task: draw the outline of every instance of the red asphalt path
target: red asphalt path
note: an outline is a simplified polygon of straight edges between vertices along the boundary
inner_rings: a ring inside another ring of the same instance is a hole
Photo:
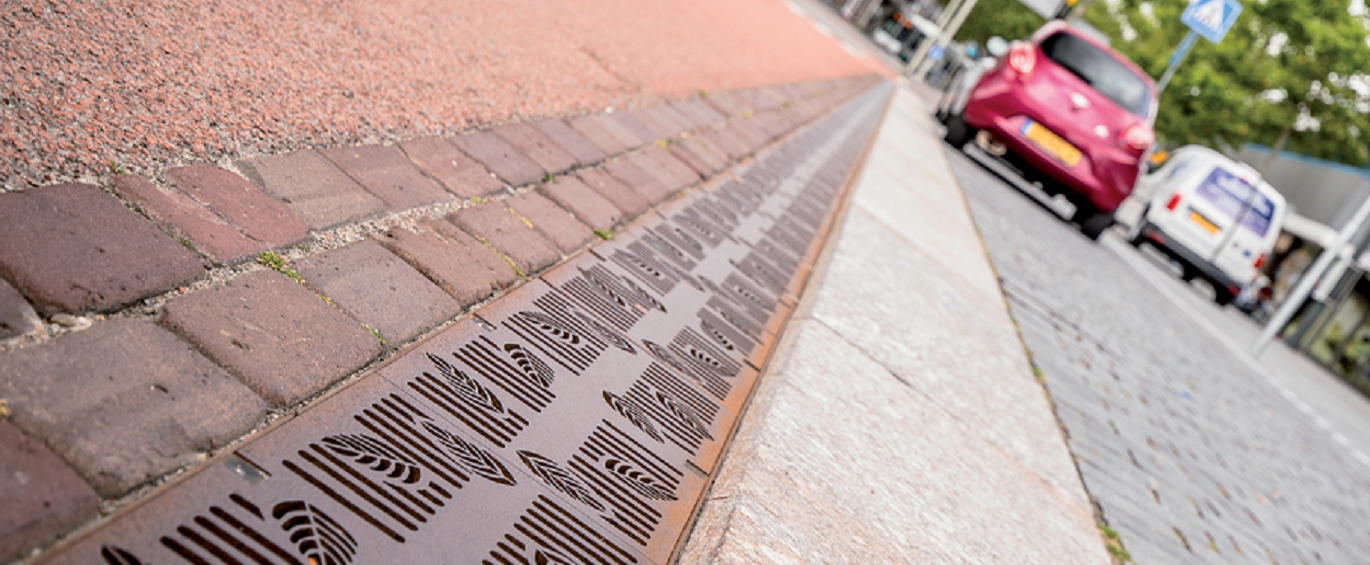
[[[873,59],[856,59],[777,0],[600,0],[590,1],[514,0],[495,2],[412,0],[370,1],[152,0],[63,3],[26,0],[6,0],[0,17],[0,187],[10,190],[74,179],[98,183],[111,161],[138,173],[167,166],[290,151],[299,148],[390,141],[457,132],[513,119],[564,115],[611,106],[635,106],[706,90],[730,89],[849,75],[881,70]]]

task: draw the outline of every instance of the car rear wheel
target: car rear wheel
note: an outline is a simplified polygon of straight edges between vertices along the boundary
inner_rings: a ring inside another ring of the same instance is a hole
[[[1232,292],[1225,288],[1221,288],[1220,285],[1215,284],[1214,287],[1215,293],[1214,302],[1221,307],[1225,307],[1232,303],[1236,296]]]
[[[958,149],[960,149],[974,137],[975,133],[974,129],[967,124],[961,114],[955,114],[953,115],[948,115],[945,121],[946,129],[944,136],[944,140]]]
[[[1113,214],[1099,211],[1094,205],[1083,197],[1078,195],[1073,195],[1067,198],[1075,207],[1076,209],[1070,220],[1079,225],[1080,231],[1089,239],[1097,241],[1105,231],[1115,223]]]

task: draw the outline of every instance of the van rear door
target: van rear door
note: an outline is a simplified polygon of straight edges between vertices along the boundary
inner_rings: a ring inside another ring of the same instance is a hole
[[[1225,240],[1227,231],[1236,225],[1236,219],[1244,214],[1244,210],[1256,191],[1252,185],[1237,175],[1221,166],[1216,166],[1190,191],[1182,197],[1183,208],[1175,211],[1179,214],[1172,229],[1167,231],[1174,238],[1197,255],[1213,262]]]
[[[1260,191],[1253,191],[1249,203],[1224,238],[1222,246],[1213,259],[1213,264],[1229,275],[1239,284],[1248,283],[1256,277],[1256,261],[1271,249],[1274,237],[1278,235],[1278,227],[1275,219],[1280,217],[1277,203]]]

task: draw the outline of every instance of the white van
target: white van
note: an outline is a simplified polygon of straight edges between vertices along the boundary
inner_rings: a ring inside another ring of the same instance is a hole
[[[1135,246],[1148,242],[1181,264],[1185,281],[1198,277],[1207,280],[1215,289],[1215,303],[1228,305],[1241,290],[1256,281],[1282,229],[1287,207],[1286,200],[1251,167],[1233,160],[1214,150],[1200,146],[1187,146],[1174,151],[1164,164],[1139,179],[1134,193],[1144,199],[1145,209],[1128,234],[1128,241]]]

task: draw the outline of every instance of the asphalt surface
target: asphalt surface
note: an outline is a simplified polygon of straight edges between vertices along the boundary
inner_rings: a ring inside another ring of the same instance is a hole
[[[1085,484],[1137,563],[1365,563],[1370,557],[1370,463],[1340,428],[1370,429],[1365,402],[1313,366],[1268,354],[1263,368],[1234,348],[1246,343],[1240,321],[1206,303],[1199,288],[1169,283],[1161,265],[1129,248],[1110,232],[1101,244],[1087,240],[1052,209],[948,147],[953,169],[961,182],[1023,338],[1049,390]]]
[[[497,2],[414,0],[387,2],[211,2],[203,0],[115,0],[107,2],[8,2],[0,20],[0,132],[0,189],[12,190],[76,179],[97,183],[112,163],[141,174],[158,166],[217,161],[326,145],[390,142],[432,135],[446,135],[512,120],[639,105],[711,91],[844,76],[879,70],[875,60],[854,58],[850,46],[819,32],[780,0],[704,0],[682,3],[659,0],[610,0],[576,3],[535,0]]]

